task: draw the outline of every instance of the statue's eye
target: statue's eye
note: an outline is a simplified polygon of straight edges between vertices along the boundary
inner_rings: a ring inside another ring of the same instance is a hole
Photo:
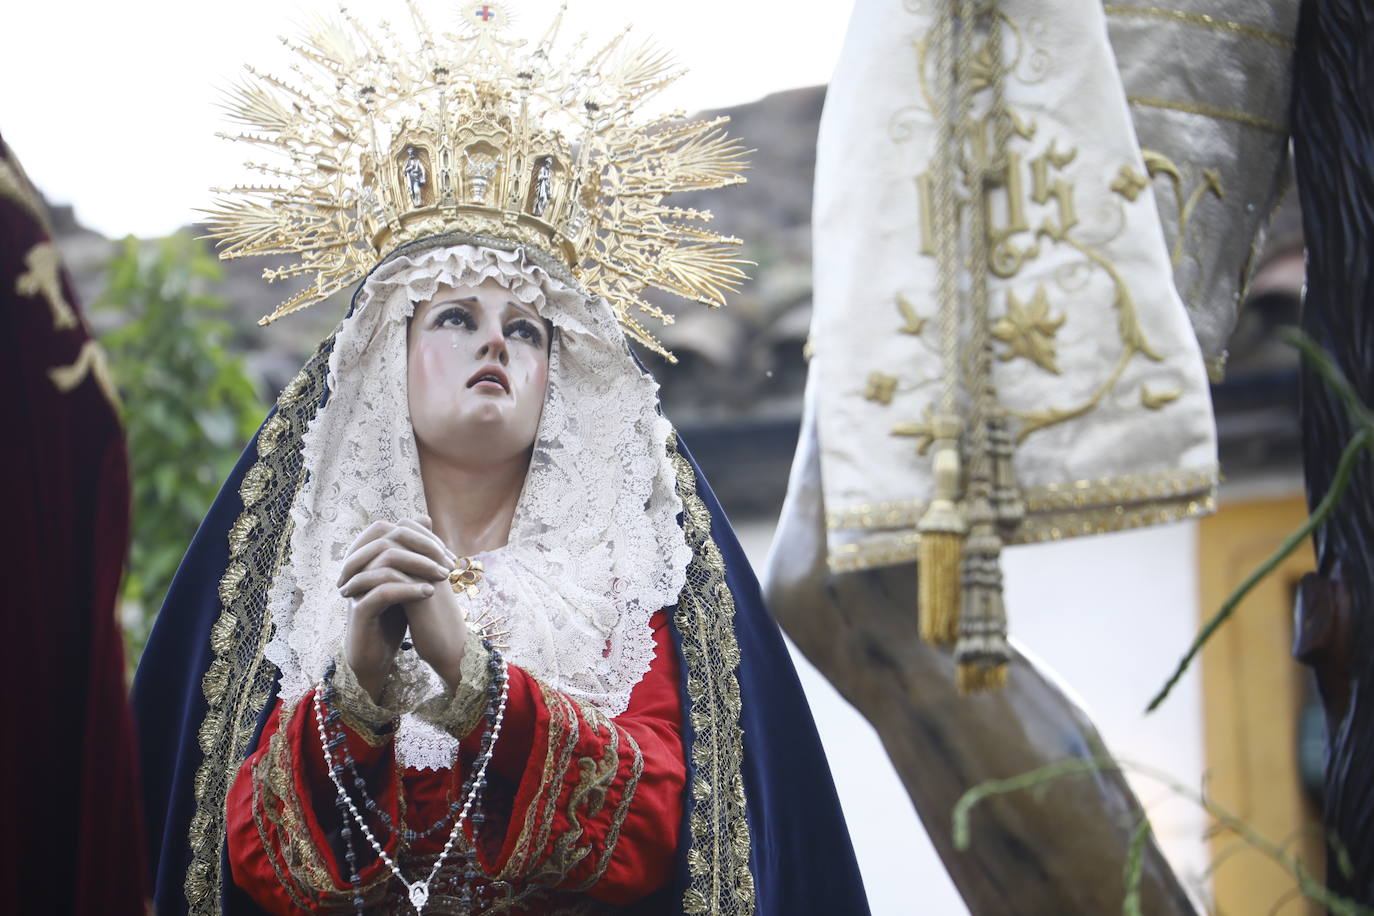
[[[510,322],[505,329],[507,336],[522,340],[537,345],[542,345],[543,337],[541,329],[533,322],[528,319],[521,318]]]
[[[476,329],[476,323],[469,312],[462,308],[455,306],[443,310],[437,317],[435,321],[435,327],[443,327],[447,326],[462,327],[471,330]]]

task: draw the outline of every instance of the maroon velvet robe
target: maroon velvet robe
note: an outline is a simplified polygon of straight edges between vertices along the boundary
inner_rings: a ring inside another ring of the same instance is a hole
[[[116,601],[129,538],[129,490],[124,441],[104,357],[85,327],[46,224],[46,210],[9,150],[0,140],[0,327],[0,425],[8,438],[0,481],[5,530],[4,630],[0,642],[0,694],[12,705],[9,728],[12,752],[1,755],[0,913],[137,914],[145,911],[144,847],[131,720],[126,699],[122,637],[116,616]]]

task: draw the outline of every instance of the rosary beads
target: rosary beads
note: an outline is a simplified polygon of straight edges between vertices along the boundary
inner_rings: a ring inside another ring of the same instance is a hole
[[[377,855],[406,888],[408,898],[417,913],[422,913],[429,900],[431,887],[467,821],[479,828],[485,818],[479,806],[493,749],[502,727],[509,689],[509,677],[500,655],[484,638],[482,644],[490,654],[488,700],[484,716],[485,726],[479,753],[460,792],[447,813],[424,831],[402,830],[366,791],[366,783],[350,753],[334,699],[335,689],[332,682],[335,668],[332,662],[316,690],[313,704],[318,732],[329,775],[336,788],[336,801],[343,824],[341,834],[344,841],[355,910],[363,914],[364,906],[350,821],[358,826]],[[345,777],[350,777],[355,792],[367,810],[375,815],[394,835],[399,834],[407,844],[436,833],[456,811],[457,816],[444,847],[425,879],[408,882],[399,868],[375,837],[345,786]],[[471,902],[474,883],[479,874],[470,861],[465,871],[460,903],[466,908]],[[340,749],[342,761],[335,756],[335,749]]]

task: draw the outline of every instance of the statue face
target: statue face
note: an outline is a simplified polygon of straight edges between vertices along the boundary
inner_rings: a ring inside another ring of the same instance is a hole
[[[468,468],[504,464],[516,458],[527,457],[535,439],[547,387],[551,326],[530,306],[520,302],[493,278],[478,286],[440,287],[429,301],[417,304],[408,331],[408,395],[410,418],[420,449],[441,460]]]

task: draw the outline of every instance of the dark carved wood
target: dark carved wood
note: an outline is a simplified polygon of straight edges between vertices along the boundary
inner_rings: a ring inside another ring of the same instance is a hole
[[[984,802],[972,813],[972,848],[959,852],[952,839],[952,810],[966,790],[988,780],[1009,778],[1065,759],[1109,756],[1098,733],[1086,714],[1047,676],[1017,652],[1007,688],[997,693],[959,697],[950,653],[923,644],[916,633],[916,578],[910,565],[834,577],[826,573],[824,521],[814,423],[804,420],[777,541],[787,549],[774,549],[764,576],[768,605],[797,645],[831,682],[873,724],[956,887],[975,916],[1027,916],[1031,914],[1108,914],[1121,912],[1125,891],[1123,875],[1131,833],[1144,814],[1121,773],[1112,770],[1060,779],[1041,793],[1017,792]],[[1143,851],[1142,911],[1153,916],[1179,916],[1196,912],[1152,839]]]
[[[1309,265],[1301,327],[1331,355],[1366,403],[1374,403],[1374,5],[1367,0],[1304,0],[1299,20],[1292,112],[1293,143]],[[1338,856],[1328,855],[1328,882],[1333,891],[1374,906],[1374,664],[1374,490],[1374,466],[1366,457],[1357,465],[1349,490],[1332,517],[1314,534],[1318,571],[1302,588],[1295,649],[1316,671],[1330,727],[1323,813],[1326,828],[1348,850],[1350,870],[1341,869]],[[1328,490],[1340,453],[1354,431],[1346,411],[1310,367],[1303,367],[1301,399],[1305,473],[1309,505],[1315,505]]]

